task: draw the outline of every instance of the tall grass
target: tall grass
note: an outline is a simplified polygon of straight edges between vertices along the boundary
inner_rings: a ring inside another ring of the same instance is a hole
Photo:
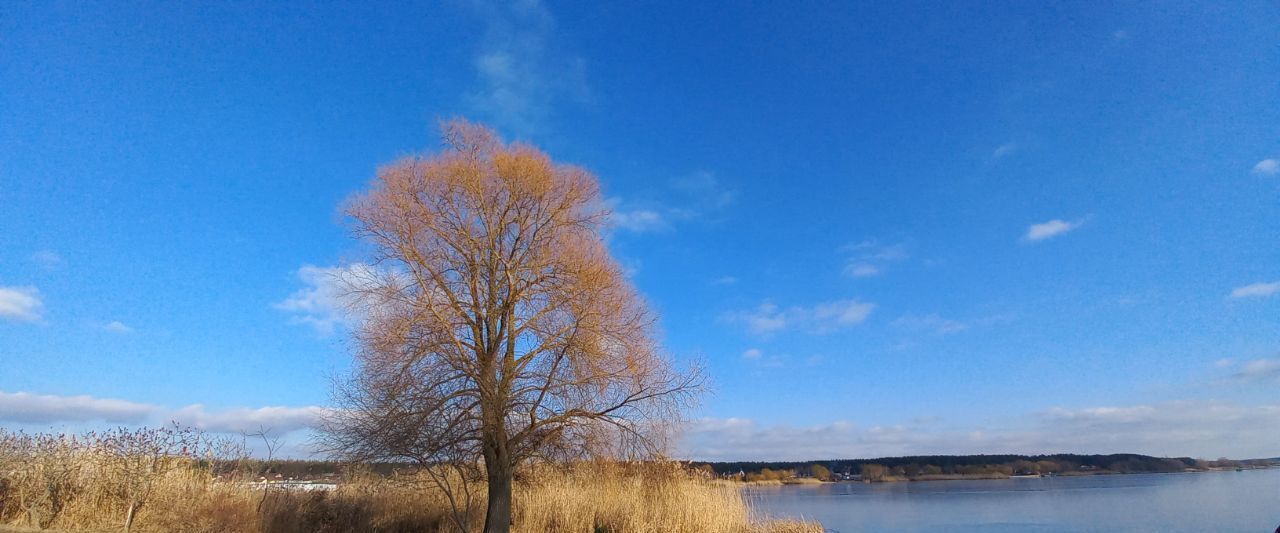
[[[324,532],[457,532],[446,495],[420,473],[381,476],[353,469],[335,491],[298,492],[247,483],[259,473],[250,461],[238,462],[217,456],[210,445],[189,442],[189,435],[145,435],[144,442],[161,442],[163,446],[120,446],[120,438],[16,435],[0,432],[0,524],[64,530],[123,530],[132,515],[132,531],[305,533]],[[549,532],[620,533],[780,533],[821,532],[820,526],[810,523],[758,519],[739,491],[668,462],[648,463],[585,462],[565,466],[544,465],[526,470],[516,483],[513,531],[520,533]],[[469,485],[475,497],[462,518],[472,530],[479,530],[484,514],[483,484]]]

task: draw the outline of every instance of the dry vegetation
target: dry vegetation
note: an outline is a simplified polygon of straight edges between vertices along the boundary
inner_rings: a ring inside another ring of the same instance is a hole
[[[131,515],[134,531],[237,532],[456,532],[445,496],[421,475],[379,476],[354,470],[345,474],[346,481],[333,491],[293,491],[276,488],[265,490],[246,481],[255,477],[263,464],[236,455],[234,447],[191,431],[150,429],[81,436],[0,434],[0,530],[4,525],[60,530],[107,531],[124,529]],[[812,523],[753,520],[751,509],[737,489],[716,484],[674,463],[643,463],[583,462],[570,467],[543,466],[531,469],[516,482],[513,532],[799,532],[822,531]],[[478,483],[472,488],[477,494],[465,521],[477,528],[484,518],[484,484]]]

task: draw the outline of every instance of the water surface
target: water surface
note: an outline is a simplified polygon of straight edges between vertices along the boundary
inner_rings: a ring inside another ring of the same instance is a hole
[[[743,489],[759,513],[779,517],[800,517],[819,521],[830,531],[841,533],[887,531],[980,531],[1087,532],[1110,531],[1145,532],[1196,532],[1207,531],[1272,533],[1280,523],[1280,469],[1233,472],[1119,475],[992,480],[883,483],[838,483]]]

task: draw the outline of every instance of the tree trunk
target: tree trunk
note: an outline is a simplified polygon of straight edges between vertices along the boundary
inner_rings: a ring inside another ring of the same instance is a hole
[[[488,499],[484,529],[484,533],[509,533],[512,522],[512,493],[513,471],[509,455],[504,446],[498,446],[486,455],[486,463],[488,490]]]

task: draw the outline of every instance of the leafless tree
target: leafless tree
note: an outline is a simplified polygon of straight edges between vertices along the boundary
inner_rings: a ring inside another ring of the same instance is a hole
[[[271,477],[275,456],[283,445],[279,437],[273,437],[271,428],[260,426],[256,432],[241,432],[242,438],[245,442],[250,438],[259,439],[263,442],[265,457],[261,470],[263,482],[261,486],[262,492],[255,510],[260,514],[269,497],[271,490]]]
[[[102,455],[102,466],[114,483],[111,490],[125,505],[124,530],[131,531],[139,512],[150,500],[159,481],[172,471],[200,456],[204,441],[202,433],[193,428],[180,426],[175,423],[169,427],[128,429],[118,428],[95,435],[91,446]]]
[[[466,532],[470,492],[460,492],[470,475],[482,473],[488,485],[484,532],[508,532],[512,521],[512,485],[515,472],[532,461],[603,455],[631,458],[660,451],[670,428],[701,389],[701,374],[696,367],[678,371],[654,340],[655,318],[606,249],[601,233],[607,218],[596,177],[584,169],[556,163],[533,146],[503,143],[490,129],[459,120],[443,123],[443,152],[406,158],[380,169],[370,189],[352,200],[348,210],[358,236],[370,245],[372,257],[368,267],[347,269],[354,313],[364,318],[355,332],[357,369],[339,388],[335,412],[325,425],[329,449],[363,460],[410,460],[424,466],[454,503],[454,522]]]

